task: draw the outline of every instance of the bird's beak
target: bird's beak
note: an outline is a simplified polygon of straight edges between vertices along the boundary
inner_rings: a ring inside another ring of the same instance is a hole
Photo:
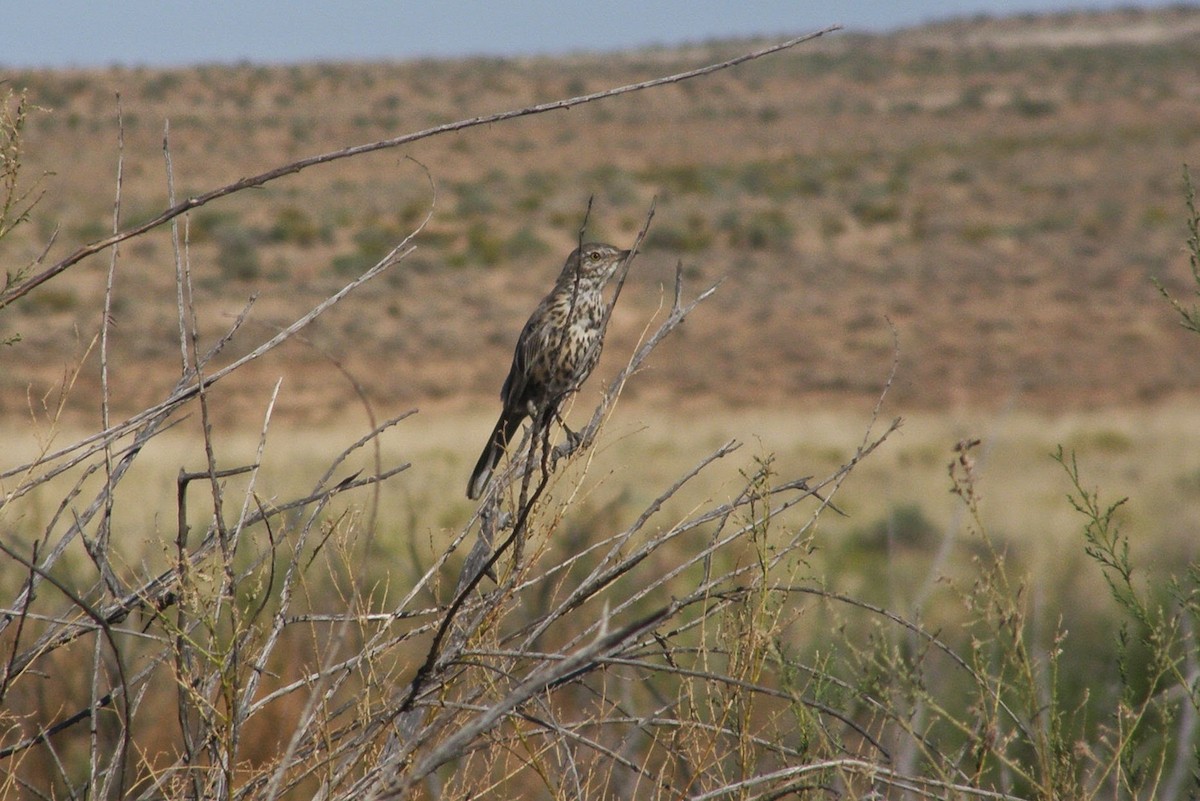
[[[620,254],[622,260],[627,260],[632,252],[631,250],[623,250]]]

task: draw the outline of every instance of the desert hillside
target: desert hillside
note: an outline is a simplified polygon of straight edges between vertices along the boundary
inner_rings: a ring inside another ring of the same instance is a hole
[[[875,395],[890,370],[894,329],[902,361],[892,400],[910,407],[1021,405],[1043,410],[1138,404],[1200,390],[1200,359],[1151,280],[1187,295],[1182,165],[1200,155],[1200,9],[965,20],[881,36],[840,33],[706,78],[427,140],[410,146],[322,166],[203,207],[187,218],[188,253],[202,335],[216,337],[256,295],[246,326],[258,332],[285,325],[376,259],[434,210],[412,256],[317,323],[304,345],[288,344],[223,391],[257,406],[278,377],[285,376],[280,412],[319,421],[334,416],[355,390],[350,381],[330,380],[329,359],[338,361],[372,399],[385,405],[474,402],[498,391],[517,332],[573,244],[589,196],[594,196],[590,235],[629,244],[657,197],[653,227],[620,302],[603,369],[626,355],[669,293],[675,262],[683,262],[687,293],[724,278],[722,287],[628,389],[632,398],[778,404]],[[34,105],[25,130],[22,182],[45,192],[30,219],[2,242],[5,269],[12,274],[38,256],[57,231],[48,262],[110,232],[118,157],[122,157],[121,225],[147,219],[169,205],[163,139],[167,135],[177,197],[195,194],[298,158],[415,131],[435,124],[631,83],[729,57],[762,42],[719,42],[682,48],[557,58],[19,72],[4,77]],[[53,394],[82,358],[93,367],[108,254],[74,267],[0,315],[0,336],[22,338],[1,354],[0,407],[8,415]],[[165,228],[120,249],[115,277],[110,365],[118,410],[132,411],[166,394],[179,370],[174,248]],[[71,407],[93,414],[98,370],[87,368],[71,393]]]

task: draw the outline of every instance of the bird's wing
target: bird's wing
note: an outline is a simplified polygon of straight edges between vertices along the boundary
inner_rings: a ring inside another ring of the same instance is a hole
[[[524,396],[528,382],[528,369],[533,356],[531,352],[532,331],[535,319],[531,318],[523,328],[515,348],[512,365],[501,390],[501,399],[506,409],[513,409],[524,408],[525,404]]]

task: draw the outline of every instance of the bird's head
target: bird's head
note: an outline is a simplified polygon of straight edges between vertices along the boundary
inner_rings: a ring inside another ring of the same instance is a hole
[[[604,283],[612,277],[618,267],[628,256],[630,252],[605,243],[585,243],[570,254],[563,271],[564,276],[577,276],[584,280],[597,280]]]

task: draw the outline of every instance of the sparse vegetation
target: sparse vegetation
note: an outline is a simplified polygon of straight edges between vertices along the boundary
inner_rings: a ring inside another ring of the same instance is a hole
[[[7,85],[0,97],[0,246],[21,225],[29,221],[31,213],[41,198],[41,177],[27,183],[22,176],[24,139],[31,111],[38,110],[28,102],[27,92],[18,93]],[[26,278],[34,265],[30,263],[15,268],[9,265],[5,267],[5,288]]]
[[[266,239],[258,231],[236,225],[230,225],[221,228],[216,237],[218,249],[216,259],[217,265],[223,277],[237,281],[251,281],[259,278],[262,271],[260,252],[260,247]]]
[[[819,376],[872,373],[878,353],[827,336],[860,315],[893,319],[903,336],[913,379],[895,388],[897,402],[938,406],[947,336],[961,359],[978,365],[958,387],[969,403],[987,405],[1014,392],[1040,409],[1141,402],[1200,387],[1200,370],[1175,369],[1190,353],[1157,311],[1160,298],[1146,282],[1112,278],[1138,273],[1166,275],[1176,252],[1170,196],[1181,163],[1200,139],[1189,93],[1198,59],[1194,9],[1178,8],[1132,23],[1101,15],[1030,21],[980,20],[972,30],[934,27],[882,37],[850,37],[708,79],[705,85],[554,116],[550,125],[519,122],[415,143],[406,153],[434,174],[438,201],[435,226],[418,244],[424,264],[494,271],[520,258],[536,262],[516,276],[511,291],[535,293],[574,233],[579,205],[594,194],[598,220],[621,223],[605,235],[631,234],[644,207],[656,195],[665,211],[644,268],[630,279],[655,288],[678,256],[688,256],[695,275],[714,278],[736,263],[775,287],[765,295],[749,284],[728,286],[729,313],[755,318],[754,333],[698,331],[677,347],[707,355],[760,351],[764,362],[786,360],[793,339],[825,343],[805,354],[804,366],[761,381],[756,361],[731,357],[708,374],[689,373],[679,358],[659,367],[660,381],[732,403],[779,403],[831,389]],[[273,162],[454,118],[462,108],[496,108],[541,100],[573,82],[591,87],[601,74],[617,84],[694,62],[704,48],[686,54],[551,60],[255,67],[14,74],[10,85],[28,87],[27,102],[55,110],[30,116],[24,131],[38,140],[28,177],[71,163],[70,173],[46,182],[39,226],[21,226],[11,236],[17,268],[39,255],[58,222],[63,223],[54,252],[96,239],[108,214],[115,121],[108,86],[124,87],[127,143],[132,161],[124,190],[127,212],[157,212],[163,205],[157,160],[162,119],[169,119],[183,195]],[[217,245],[211,214],[258,232],[259,282],[287,281],[319,291],[309,278],[336,275],[379,254],[356,241],[369,227],[408,228],[423,218],[429,194],[412,161],[379,155],[292,177],[268,202],[252,208],[206,207],[191,215],[193,255],[209,259]],[[444,359],[414,360],[404,386],[393,386],[365,360],[385,342],[440,337],[438,325],[408,327],[404,316],[391,316],[364,330],[353,359],[369,392],[419,403],[424,388],[441,384]],[[509,309],[475,320],[486,343],[457,392],[491,396],[484,365],[501,359]],[[989,315],[998,297],[1017,331],[1038,331],[1017,346],[995,331],[957,338],[960,319]],[[1124,310],[1103,326],[1079,326],[1042,311],[1068,293],[1090,308]],[[73,352],[68,336],[43,341],[29,362],[47,383],[56,379]],[[456,269],[432,269],[408,290],[450,296],[463,277]],[[169,340],[174,322],[166,316],[122,323],[140,342]],[[1132,336],[1159,355],[1128,369],[1108,357]],[[124,255],[129,272],[160,278],[165,241],[154,252]],[[630,293],[629,303],[647,314],[658,301],[651,291]],[[878,282],[864,266],[925,281]],[[101,282],[78,288],[80,305],[94,303]],[[350,399],[343,394],[316,402],[332,414]],[[3,409],[23,407],[21,392],[0,398]],[[195,299],[202,309],[225,301],[208,291]],[[613,335],[628,347],[637,333],[618,328]],[[413,352],[442,353],[433,338]],[[828,315],[795,314],[812,303]],[[1133,23],[1144,41],[1123,41]],[[278,304],[303,301],[303,290]],[[431,302],[430,318],[447,312]]]
[[[1035,385],[1049,374],[1092,369],[1094,385],[1141,369],[1166,350],[1150,323],[1121,332],[1155,265],[1153,237],[1173,232],[1104,195],[1102,177],[1078,189],[1044,172],[1065,149],[1100,145],[1049,126],[935,149],[914,140],[896,150],[859,142],[815,160],[750,153],[737,165],[676,153],[635,169],[542,158],[535,174],[487,159],[486,137],[573,141],[577,131],[552,117],[475,132],[461,166],[397,177],[435,193],[358,191],[352,172],[379,178],[383,158],[353,157],[335,184],[300,176],[190,212],[175,232],[145,231],[113,253],[106,284],[80,263],[0,311],[32,327],[0,373],[0,399],[16,390],[25,401],[0,470],[0,790],[6,797],[135,798],[798,798],[1185,799],[1200,793],[1200,574],[1194,542],[1200,428],[1190,407],[1102,411],[1085,420],[989,407],[968,423],[959,388],[1045,356],[1025,340],[1056,335],[1055,318],[1096,338],[1124,333],[1108,367],[1048,360],[1022,374],[1045,404],[1059,396]],[[593,229],[650,230],[635,270],[659,253],[688,256],[664,293],[635,271],[620,301],[630,327],[610,338],[601,396],[591,385],[575,398],[576,437],[532,437],[515,450],[495,493],[475,509],[461,497],[476,421],[458,410],[383,411],[379,398],[469,396],[461,381],[507,328],[505,281],[546,284],[531,264],[575,240],[590,181],[611,205]],[[1039,68],[1026,52],[874,48],[865,41],[800,61],[806,70],[839,69],[867,95],[896,72],[929,80],[987,69],[999,89]],[[337,95],[388,93],[394,113],[422,119],[409,94],[435,104],[443,81],[466,109],[481,65],[491,93],[521,94],[504,61],[446,69],[398,66],[407,83],[339,64],[287,69],[292,84]],[[638,394],[719,375],[725,402],[789,384],[791,371],[840,402],[721,409],[685,396],[639,404]],[[1175,312],[1193,362],[1200,317],[1182,293],[1200,295],[1200,217],[1186,170],[1186,249],[1193,286],[1162,270],[1156,309]],[[763,59],[739,74],[731,97],[764,129],[794,121],[795,103],[775,102],[770,91],[796,74]],[[276,70],[242,65],[219,113],[278,112]],[[1070,274],[1058,281],[1009,255],[1050,235],[1073,243]],[[46,391],[16,371],[51,349],[73,326],[71,367]],[[887,425],[880,413],[908,397],[897,388],[928,379],[940,409]],[[680,115],[679,126],[706,126],[686,111],[707,93],[685,83],[635,113]],[[0,244],[6,259],[31,231],[55,231],[14,178],[21,222]],[[929,362],[904,350],[908,330],[939,326],[942,298],[955,315]],[[1070,125],[1068,105],[1022,112],[1011,93],[1001,106],[1014,125]],[[1094,241],[1116,247],[1130,231],[1143,238],[1135,273],[1114,269]],[[877,337],[875,291],[897,296],[905,315],[893,336]],[[129,169],[129,219],[153,219],[157,209]],[[182,76],[142,92],[163,102],[198,88]],[[1031,179],[1004,184],[987,158],[1000,152]],[[919,119],[932,107],[902,98],[884,113]],[[418,361],[454,363],[453,383],[420,372]],[[555,74],[553,86],[597,88],[600,78]],[[364,133],[380,123],[365,112],[335,131]],[[1093,55],[1116,87],[1125,62]],[[1011,190],[1029,208],[1018,216],[996,199]],[[1051,76],[1072,70],[1072,57],[1053,50]],[[172,253],[175,269],[127,273]],[[789,302],[785,338],[771,328],[772,315]],[[986,336],[1009,349],[966,356]],[[5,169],[24,167],[30,151],[14,146]],[[324,403],[335,408],[335,436],[319,423]],[[660,192],[652,219],[631,209]],[[615,129],[627,113],[585,116]],[[73,217],[67,231],[106,230]],[[1094,305],[1097,290],[1126,305]]]
[[[287,206],[280,210],[269,233],[269,241],[290,243],[307,248],[321,242],[328,243],[332,238],[332,232],[329,228],[321,229],[304,209],[294,206]]]

